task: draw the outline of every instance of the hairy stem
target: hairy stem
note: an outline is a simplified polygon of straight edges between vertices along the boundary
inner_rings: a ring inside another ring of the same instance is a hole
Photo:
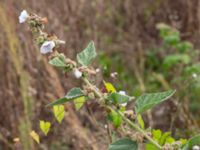
[[[118,111],[117,111],[119,114],[128,125],[133,128],[139,132],[145,137],[154,145],[159,149],[162,149],[162,146],[160,145],[155,141],[142,129],[136,124],[127,118],[122,112]],[[99,103],[104,106],[110,110],[114,110],[115,109],[111,107],[107,105],[105,105],[106,96],[105,98],[104,94],[99,90],[101,89],[98,88],[89,81],[86,77],[82,77],[83,82],[91,89],[99,100]],[[37,31],[36,35],[39,36],[43,36],[43,38],[46,38],[48,34],[42,31],[42,30],[41,26],[36,26],[34,27],[37,28],[38,33]],[[70,59],[66,58],[66,62],[67,62],[73,66],[69,69],[74,69],[78,66],[75,65],[76,63]],[[34,21],[40,24],[42,20],[43,19],[36,15],[33,15],[32,18],[33,19],[35,18],[37,20],[31,20]],[[50,40],[54,40],[57,44],[63,44],[66,42],[61,40],[60,40],[52,36],[49,37],[54,38]],[[54,54],[53,53],[52,56],[59,56],[59,52],[57,52],[54,48]],[[39,23],[37,19],[41,20],[39,21]],[[32,27],[31,25],[30,27]],[[34,35],[34,32],[33,33]]]

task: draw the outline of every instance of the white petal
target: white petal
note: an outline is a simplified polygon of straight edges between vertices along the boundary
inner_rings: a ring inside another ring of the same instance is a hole
[[[23,10],[20,14],[19,19],[19,23],[24,23],[27,19],[29,16],[29,15],[26,10]]]
[[[55,42],[53,41],[45,41],[40,48],[40,52],[43,54],[45,54],[53,52],[53,48],[55,47]]]
[[[74,69],[74,75],[77,79],[81,77],[82,77],[82,71],[81,73],[78,69]]]
[[[106,128],[107,130],[108,126],[107,123],[106,125],[105,123],[104,128]]]
[[[100,69],[98,68],[95,70],[97,74],[99,71],[100,73]]]
[[[193,150],[200,150],[200,146],[196,145],[194,145],[192,149]]]
[[[126,95],[126,92],[124,91],[119,91],[118,93],[122,95]]]
[[[197,78],[197,74],[195,73],[192,74],[193,78]]]

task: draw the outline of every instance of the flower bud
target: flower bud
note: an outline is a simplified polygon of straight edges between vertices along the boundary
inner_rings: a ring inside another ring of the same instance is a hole
[[[91,99],[94,99],[95,97],[94,93],[93,92],[89,92],[91,93],[88,93],[88,97]]]
[[[74,72],[74,76],[78,79],[82,77],[82,72],[77,69],[74,69],[73,74]]]
[[[133,110],[126,110],[124,113],[125,116],[130,119],[135,119],[136,116]]]
[[[36,40],[37,44],[40,45],[43,43],[44,43],[45,39],[45,37],[41,35],[37,37]]]

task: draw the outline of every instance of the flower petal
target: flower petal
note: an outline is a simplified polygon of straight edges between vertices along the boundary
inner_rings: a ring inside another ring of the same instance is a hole
[[[53,48],[55,47],[55,42],[53,41],[45,41],[40,48],[40,52],[43,54],[45,54],[53,52]]]
[[[122,95],[126,95],[126,92],[124,91],[119,91],[118,93]]]
[[[75,77],[78,79],[78,78],[82,77],[82,71],[81,73],[78,69],[74,69],[74,73],[73,71]]]
[[[27,19],[29,16],[29,15],[26,10],[23,10],[20,14],[19,19],[19,23],[24,23]]]

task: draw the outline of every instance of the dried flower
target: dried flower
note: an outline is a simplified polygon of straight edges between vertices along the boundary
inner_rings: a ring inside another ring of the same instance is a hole
[[[29,15],[26,10],[23,10],[20,14],[19,19],[19,23],[23,23],[26,22],[26,21],[29,16]]]
[[[55,42],[53,41],[45,41],[40,48],[40,52],[43,54],[45,54],[53,52],[53,48],[55,47]]]
[[[82,77],[82,72],[77,69],[74,69],[73,74],[74,72],[74,75],[77,79],[81,77]]]

